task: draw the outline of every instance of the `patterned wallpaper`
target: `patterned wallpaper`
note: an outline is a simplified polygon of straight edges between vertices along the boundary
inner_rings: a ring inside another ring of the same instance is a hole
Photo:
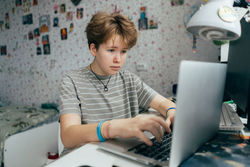
[[[172,96],[172,84],[177,82],[179,64],[181,60],[194,60],[215,62],[218,61],[219,52],[219,48],[212,43],[198,39],[195,53],[192,52],[193,40],[192,35],[187,32],[185,28],[185,24],[189,17],[201,2],[201,0],[128,0],[93,0],[89,1],[83,0],[76,6],[69,0],[0,0],[0,44],[2,51],[0,58],[0,101],[11,104],[25,104],[40,105],[41,103],[52,102],[58,103],[58,93],[60,81],[63,73],[69,70],[89,65],[93,59],[88,49],[87,42],[84,32],[86,25],[92,16],[96,11],[103,10],[111,12],[119,12],[126,15],[138,26],[138,20],[140,17],[140,10],[142,6],[146,6],[146,18],[154,20],[158,27],[154,29],[140,30],[139,35],[139,39],[137,45],[129,51],[127,61],[124,67],[135,73],[149,85],[164,96]],[[49,32],[40,33],[40,36],[29,39],[29,31],[33,32],[42,23],[38,20],[45,15],[49,15]],[[61,28],[67,28],[67,40],[61,40]],[[50,53],[44,53],[43,46],[43,42],[49,43],[50,49]],[[147,71],[137,71],[137,64],[145,64]],[[77,18],[77,9],[83,8],[82,18]],[[58,27],[53,27],[53,18],[58,17]],[[66,13],[61,13],[60,8],[61,4],[65,4]],[[37,47],[41,47],[42,54],[37,55]],[[30,14],[32,14],[32,22],[28,19]],[[54,12],[58,6],[58,13]],[[5,26],[6,22],[9,26],[9,29]],[[73,29],[69,27],[73,22]],[[7,49],[6,55],[4,49]],[[18,6],[21,1],[22,5]],[[6,19],[6,12],[8,16]]]

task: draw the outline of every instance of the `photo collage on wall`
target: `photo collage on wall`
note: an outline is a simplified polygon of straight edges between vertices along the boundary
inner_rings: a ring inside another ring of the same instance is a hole
[[[31,13],[31,8],[38,5],[38,0],[15,0],[15,5],[12,9],[12,14],[14,15],[17,7],[18,8],[23,12],[21,18],[22,22],[21,24],[25,26],[26,29],[30,29],[23,36],[23,40],[26,41],[26,40],[35,41],[36,55],[51,55],[51,44],[49,40],[49,33],[51,28],[60,28],[58,33],[59,39],[63,40],[67,40],[70,33],[74,32],[74,27],[73,20],[75,19],[79,20],[83,18],[84,14],[84,9],[81,7],[75,7],[75,11],[67,11],[66,5],[65,3],[61,4],[53,4],[52,10],[54,10],[53,15],[47,14],[46,13],[39,15],[38,19],[38,24],[36,28],[33,24],[37,21],[33,19],[37,17],[32,16],[37,13]],[[11,17],[10,12],[6,12],[4,16],[4,20],[0,20],[0,33],[11,28],[10,21]],[[7,45],[1,44],[0,48],[1,50],[0,55],[7,55]],[[66,22],[69,22],[68,27],[64,25],[59,25],[59,18],[65,17]],[[74,6],[78,6],[81,1],[82,0],[70,0]],[[13,48],[13,51],[15,51],[19,48]],[[32,30],[30,27],[34,27]],[[30,55],[34,56],[34,53]],[[18,46],[18,41],[16,41],[17,44]]]

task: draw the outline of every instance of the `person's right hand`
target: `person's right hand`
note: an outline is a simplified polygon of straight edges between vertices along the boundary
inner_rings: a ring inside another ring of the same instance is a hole
[[[152,145],[152,141],[142,132],[146,131],[150,132],[152,135],[156,137],[157,141],[159,141],[160,142],[164,134],[164,129],[167,129],[168,127],[167,123],[162,117],[154,115],[146,115],[142,114],[133,118],[123,119],[119,119],[111,120],[111,126],[110,124],[109,134],[110,138],[118,137],[125,138],[129,138],[134,137],[138,138],[144,142],[148,145]]]

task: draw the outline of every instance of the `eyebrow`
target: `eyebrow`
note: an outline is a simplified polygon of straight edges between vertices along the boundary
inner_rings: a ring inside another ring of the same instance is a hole
[[[107,46],[107,48],[115,48],[115,49],[119,47],[115,46]],[[129,49],[127,48],[121,48],[124,49]]]

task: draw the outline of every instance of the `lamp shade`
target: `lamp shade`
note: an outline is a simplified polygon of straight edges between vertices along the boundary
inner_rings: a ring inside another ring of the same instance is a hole
[[[200,8],[192,17],[189,21],[187,25],[187,31],[191,32],[191,33],[200,37],[206,40],[234,40],[238,39],[241,35],[241,29],[240,20],[238,19],[236,14],[233,8],[233,4],[234,0],[210,0],[209,2],[202,6]]]

